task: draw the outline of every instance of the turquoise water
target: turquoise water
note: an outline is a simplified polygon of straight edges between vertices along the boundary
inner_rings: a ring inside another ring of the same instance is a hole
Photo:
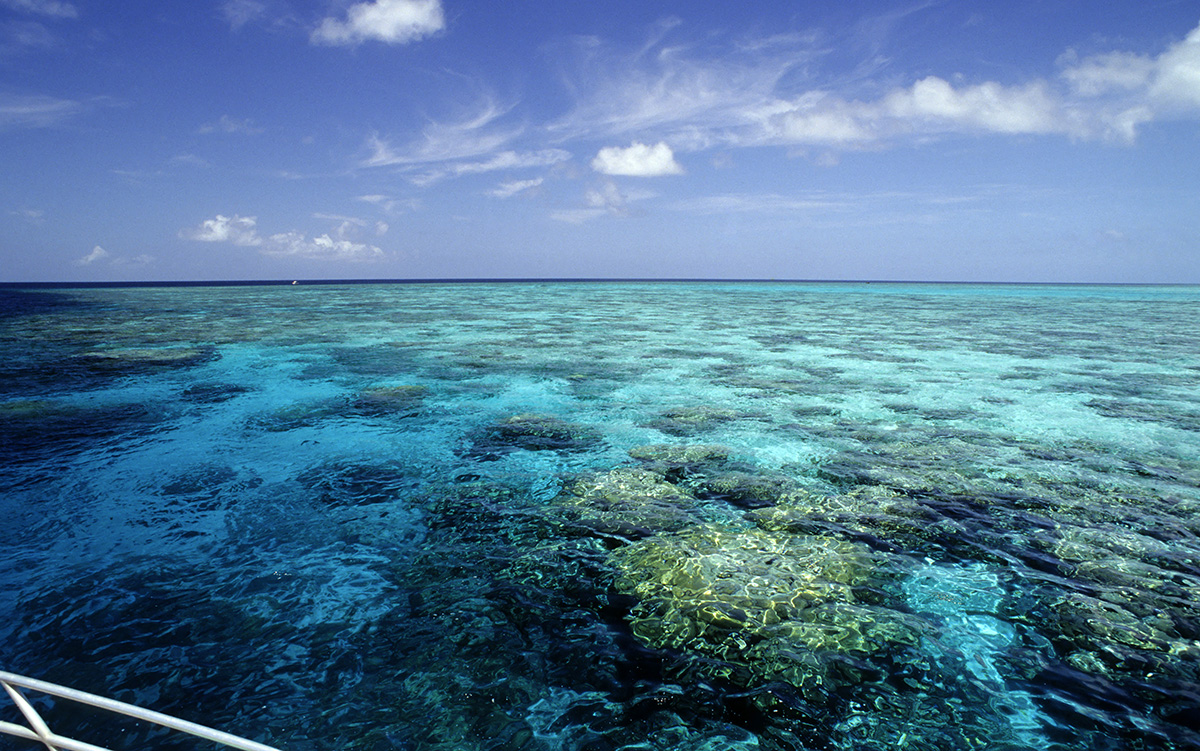
[[[0,290],[0,545],[0,667],[163,710],[289,749],[1200,749],[1200,288],[740,283],[502,283]],[[180,748],[134,724],[107,731],[94,716],[56,707],[48,713],[90,740],[117,748]]]

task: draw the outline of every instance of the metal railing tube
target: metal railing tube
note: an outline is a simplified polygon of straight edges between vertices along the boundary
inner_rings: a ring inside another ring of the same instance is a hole
[[[100,747],[54,735],[17,689],[19,687],[80,703],[152,723],[244,751],[280,751],[273,747],[168,715],[104,697],[3,671],[0,671],[0,681],[32,727],[32,731],[10,723],[0,723],[0,730],[25,738],[42,742],[49,749],[64,749],[68,751],[106,751]]]

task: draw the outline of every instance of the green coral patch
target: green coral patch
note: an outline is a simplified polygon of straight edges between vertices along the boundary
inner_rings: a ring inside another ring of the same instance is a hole
[[[635,636],[654,648],[685,651],[724,661],[724,676],[742,680],[784,680],[798,687],[822,684],[828,661],[841,656],[868,655],[893,645],[915,645],[918,631],[898,614],[860,601],[854,589],[869,582],[880,567],[874,553],[864,545],[828,537],[774,534],[760,529],[738,529],[705,524],[674,535],[644,539],[612,553],[618,591],[637,598],[628,618]]]

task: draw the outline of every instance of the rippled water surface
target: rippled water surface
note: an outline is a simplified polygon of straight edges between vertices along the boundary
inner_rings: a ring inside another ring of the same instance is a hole
[[[0,290],[0,668],[160,709],[288,749],[587,749],[1200,749],[1200,289],[1192,287],[1056,287],[845,284],[516,283]],[[183,748],[136,725],[105,727],[91,714],[51,708],[56,726],[112,748]]]

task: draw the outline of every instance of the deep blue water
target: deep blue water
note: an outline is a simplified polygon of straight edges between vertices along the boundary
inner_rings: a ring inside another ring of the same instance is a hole
[[[1195,749],[1200,738],[1200,287],[761,283],[531,283],[0,289],[0,668],[133,702],[291,749]],[[63,727],[111,748],[192,747],[58,706],[48,712]]]

